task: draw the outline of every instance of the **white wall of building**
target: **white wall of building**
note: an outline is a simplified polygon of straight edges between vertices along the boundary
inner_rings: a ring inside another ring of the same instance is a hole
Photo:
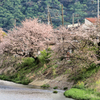
[[[86,19],[85,20],[85,25],[89,26],[93,25],[93,23]]]
[[[80,23],[75,23],[73,27],[73,24],[69,25],[68,24],[68,28],[76,27],[80,26]]]
[[[83,29],[89,29],[92,25],[93,27],[93,23],[86,19],[85,18],[85,22],[82,26]]]

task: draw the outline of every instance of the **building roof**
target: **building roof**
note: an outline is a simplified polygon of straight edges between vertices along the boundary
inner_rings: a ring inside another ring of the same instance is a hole
[[[88,20],[93,23],[96,23],[97,19],[98,18],[85,18]]]

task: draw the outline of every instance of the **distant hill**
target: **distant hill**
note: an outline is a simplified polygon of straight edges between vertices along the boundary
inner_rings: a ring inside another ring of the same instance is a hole
[[[85,21],[83,19],[86,17],[93,17],[97,15],[96,13],[97,11],[97,0],[92,1],[90,0],[0,0],[0,27],[1,27],[6,31],[12,28],[16,23],[16,25],[20,25],[22,20],[23,21],[26,18],[36,18],[34,17],[41,19],[41,21],[47,23],[47,5],[50,5],[48,6],[53,7],[52,9],[50,8],[50,12],[52,19],[53,24],[55,27],[61,25],[61,4],[65,5],[64,6],[64,24],[67,25],[71,23],[72,23],[72,15],[74,12],[75,16],[75,21],[76,23],[78,18],[81,22]]]

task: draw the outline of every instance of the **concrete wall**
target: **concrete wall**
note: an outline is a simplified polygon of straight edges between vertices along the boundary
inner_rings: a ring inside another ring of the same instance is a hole
[[[76,27],[80,26],[80,23],[76,23],[76,25],[75,23],[73,27],[73,24],[67,26],[69,27],[67,28]]]

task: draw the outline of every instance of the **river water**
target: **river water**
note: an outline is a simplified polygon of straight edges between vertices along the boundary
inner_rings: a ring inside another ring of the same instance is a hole
[[[54,91],[52,90],[48,90],[36,89],[30,88],[26,86],[21,85],[10,82],[0,80],[0,100],[72,100],[74,99],[67,98],[63,96],[64,91],[60,90],[56,90],[59,92],[57,94],[51,93]]]

